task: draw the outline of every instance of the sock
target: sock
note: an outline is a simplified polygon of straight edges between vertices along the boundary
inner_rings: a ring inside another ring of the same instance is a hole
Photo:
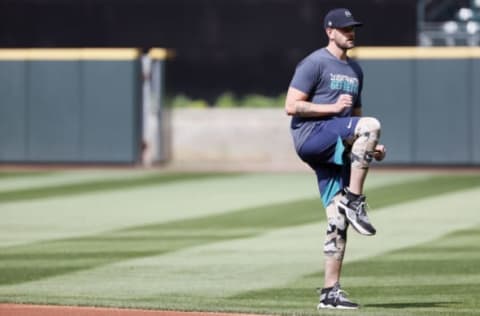
[[[349,191],[348,188],[345,188],[345,190],[346,196],[348,200],[354,200],[358,199],[361,195],[356,194]]]

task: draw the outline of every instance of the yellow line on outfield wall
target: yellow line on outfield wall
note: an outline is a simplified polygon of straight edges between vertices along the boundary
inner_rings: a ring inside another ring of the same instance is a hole
[[[140,50],[135,48],[73,48],[49,49],[34,48],[30,49],[0,49],[0,60],[130,60],[137,59],[140,55]]]
[[[168,58],[171,58],[175,56],[175,52],[174,51],[170,49],[160,48],[153,48],[149,50],[148,55],[151,57],[149,58],[160,60],[164,60]]]
[[[476,58],[480,58],[480,47],[359,47],[352,49],[349,53],[350,57],[361,59],[455,59]]]

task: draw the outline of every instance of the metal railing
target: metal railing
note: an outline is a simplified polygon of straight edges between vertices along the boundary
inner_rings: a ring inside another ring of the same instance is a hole
[[[451,0],[437,1],[422,0],[418,2],[417,9],[417,45],[422,46],[480,46],[480,0],[460,1]]]

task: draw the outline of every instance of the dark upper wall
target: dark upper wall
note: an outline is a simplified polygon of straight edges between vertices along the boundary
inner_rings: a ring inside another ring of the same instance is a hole
[[[416,45],[416,0],[353,0],[349,1],[289,0],[38,0],[0,0],[0,47],[141,47],[146,48],[154,46],[175,48],[177,56],[168,69],[168,89],[173,93],[183,92],[195,97],[211,99],[227,89],[240,94],[247,93],[276,94],[285,90],[296,62],[311,51],[326,44],[322,23],[323,16],[328,9],[340,6],[349,7],[357,18],[366,24],[357,34],[357,44],[364,46],[395,46]]]

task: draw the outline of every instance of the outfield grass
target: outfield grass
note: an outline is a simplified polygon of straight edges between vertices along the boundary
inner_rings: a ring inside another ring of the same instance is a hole
[[[315,289],[323,282],[322,259],[325,218],[315,185],[314,175],[308,174],[165,174],[153,172],[112,171],[78,172],[58,172],[0,175],[0,302],[109,306],[134,308],[243,312],[296,315],[319,315],[314,309],[318,299]],[[480,219],[477,203],[480,192],[480,175],[443,175],[425,172],[374,172],[367,181],[367,193],[372,208],[371,217],[378,230],[376,237],[364,237],[350,231],[342,285],[363,306],[360,311],[342,313],[361,315],[477,315],[480,308]],[[338,315],[339,311],[320,311],[321,315]]]

